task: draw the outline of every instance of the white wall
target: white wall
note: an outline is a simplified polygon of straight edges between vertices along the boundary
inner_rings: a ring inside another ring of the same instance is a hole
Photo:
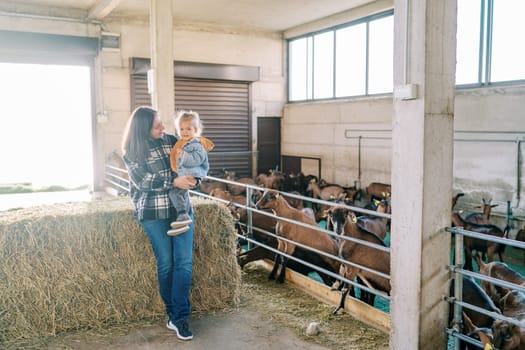
[[[525,86],[462,90],[457,91],[455,105],[455,130],[469,130],[491,132],[478,134],[456,133],[454,157],[454,190],[468,194],[458,202],[459,207],[467,208],[481,204],[482,198],[491,199],[500,205],[492,211],[503,214],[506,210],[506,201],[510,200],[515,214],[523,217],[525,205],[524,194],[520,192],[521,200],[517,201],[517,139],[525,140],[525,123],[523,118],[525,107]],[[355,131],[350,132],[346,130],[390,130],[392,121],[392,97],[360,99],[329,102],[287,104],[284,109],[282,139],[282,153],[288,155],[315,157],[322,157],[322,176],[329,182],[334,182],[344,185],[351,185],[358,177],[358,164],[357,141],[346,136],[362,135],[361,148],[361,184],[363,188],[371,182],[390,182],[391,166],[391,155],[390,140],[375,140],[370,137],[391,137],[389,132]],[[522,188],[525,169],[520,165]],[[484,140],[479,142],[462,141],[458,139],[477,139]],[[521,131],[523,134],[509,134],[515,131]],[[525,151],[522,143],[521,152]]]
[[[322,161],[321,175],[325,180],[347,186],[353,185],[359,176],[358,157],[358,140],[354,137],[391,137],[390,132],[372,132],[363,130],[391,130],[392,103],[391,96],[381,98],[361,99],[332,102],[287,104],[284,110],[284,117],[282,121],[282,153],[286,155],[320,157]],[[363,186],[373,181],[390,183],[391,153],[390,140],[383,140],[361,139],[361,166]]]
[[[280,36],[257,33],[234,33],[199,27],[186,27],[174,29],[174,59],[180,61],[256,66],[260,68],[260,80],[252,84],[252,114],[254,118],[262,116],[281,116],[286,96],[282,56],[283,45]],[[135,57],[150,58],[149,37],[149,27],[146,22],[124,23],[106,23],[106,31],[121,33],[121,52],[102,52],[101,56],[103,96],[102,101],[98,101],[99,109],[107,111],[108,122],[97,124],[98,134],[97,146],[99,154],[106,154],[119,147],[122,130],[130,113],[130,58]],[[166,121],[168,131],[173,132],[173,125]],[[257,123],[253,122],[254,129]],[[256,130],[252,133],[256,136]]]

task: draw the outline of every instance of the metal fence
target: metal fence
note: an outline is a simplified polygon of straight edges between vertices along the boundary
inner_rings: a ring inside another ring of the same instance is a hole
[[[237,233],[238,240],[248,244],[248,249],[259,247],[273,253],[282,255],[319,273],[324,274],[361,290],[372,294],[390,302],[390,296],[383,292],[345,278],[337,273],[316,265],[292,255],[281,252],[274,247],[254,238],[254,230],[270,239],[290,242],[307,251],[333,259],[343,264],[353,266],[389,280],[391,276],[344,259],[337,255],[333,255],[298,242],[293,241],[253,225],[253,214],[257,213],[282,221],[290,222],[299,226],[311,228],[324,233],[337,240],[347,240],[389,253],[391,248],[350,237],[338,235],[332,231],[327,230],[318,225],[314,226],[275,215],[256,208],[252,199],[257,192],[261,193],[267,189],[258,186],[245,184],[216,177],[208,176],[205,180],[220,182],[231,185],[244,186],[246,193],[246,204],[240,204],[218,198],[196,190],[190,190],[191,195],[210,199],[226,205],[231,205],[247,210],[247,219],[245,223],[237,222],[236,224],[242,227],[241,233]],[[341,206],[356,213],[382,217],[390,219],[390,215],[377,212],[359,207],[351,206],[341,203],[331,202],[291,193],[280,192],[285,196],[300,199],[307,205]],[[129,193],[129,181],[123,173],[127,171],[111,165],[106,165],[106,174],[105,179],[108,185],[113,188],[120,195]]]
[[[511,290],[515,290],[525,292],[525,286],[519,285],[471,271],[463,269],[464,259],[463,260],[464,242],[464,236],[511,246],[516,248],[525,249],[525,243],[511,239],[497,237],[466,230],[461,227],[452,227],[445,230],[454,235],[454,264],[450,265],[449,268],[454,277],[454,296],[446,296],[444,300],[453,305],[453,319],[450,328],[446,328],[446,333],[452,336],[454,340],[454,349],[460,349],[460,339],[481,348],[485,347],[481,342],[471,337],[464,335],[463,326],[462,313],[463,309],[468,309],[490,317],[496,320],[502,320],[525,329],[525,322],[519,321],[515,318],[507,317],[502,314],[487,310],[463,301],[463,276],[467,276],[481,281],[485,281]]]

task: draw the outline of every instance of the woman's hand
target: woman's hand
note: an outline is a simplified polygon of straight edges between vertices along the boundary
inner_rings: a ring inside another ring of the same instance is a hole
[[[176,177],[173,181],[173,185],[181,189],[187,190],[191,188],[196,185],[196,181],[193,177],[189,176],[178,176],[180,177]]]

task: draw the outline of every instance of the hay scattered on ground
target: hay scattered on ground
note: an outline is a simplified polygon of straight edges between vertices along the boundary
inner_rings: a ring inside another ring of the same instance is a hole
[[[243,278],[243,302],[241,307],[254,308],[265,319],[271,320],[293,330],[297,336],[309,342],[315,343],[333,349],[361,350],[366,349],[385,350],[389,348],[389,335],[345,314],[339,315],[333,315],[334,307],[324,303],[312,297],[288,284],[278,284],[274,281],[269,281],[267,277],[269,273],[263,268],[254,264],[249,264],[244,267]],[[307,327],[310,322],[320,322],[320,333],[315,336],[307,336],[305,332]]]
[[[70,330],[101,328],[146,319],[165,317],[164,308],[159,296],[155,260],[149,241],[138,223],[133,221],[130,199],[126,198],[85,203],[70,203],[0,212],[0,343],[24,338],[53,336]],[[240,273],[235,256],[235,238],[232,218],[227,209],[210,201],[195,199],[194,286],[191,297],[194,310],[220,309],[236,304],[239,299]]]

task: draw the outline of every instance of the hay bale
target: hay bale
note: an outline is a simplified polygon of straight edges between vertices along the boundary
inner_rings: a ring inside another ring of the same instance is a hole
[[[0,343],[10,340],[53,335],[70,330],[102,327],[107,324],[117,324],[135,321],[146,318],[162,317],[165,313],[158,291],[155,259],[148,239],[139,224],[132,219],[132,208],[129,198],[83,203],[70,203],[0,212]],[[194,199],[195,216],[194,259],[194,276],[191,297],[193,310],[219,309],[238,303],[241,280],[240,270],[235,259],[235,238],[233,220],[225,207],[208,200]]]

